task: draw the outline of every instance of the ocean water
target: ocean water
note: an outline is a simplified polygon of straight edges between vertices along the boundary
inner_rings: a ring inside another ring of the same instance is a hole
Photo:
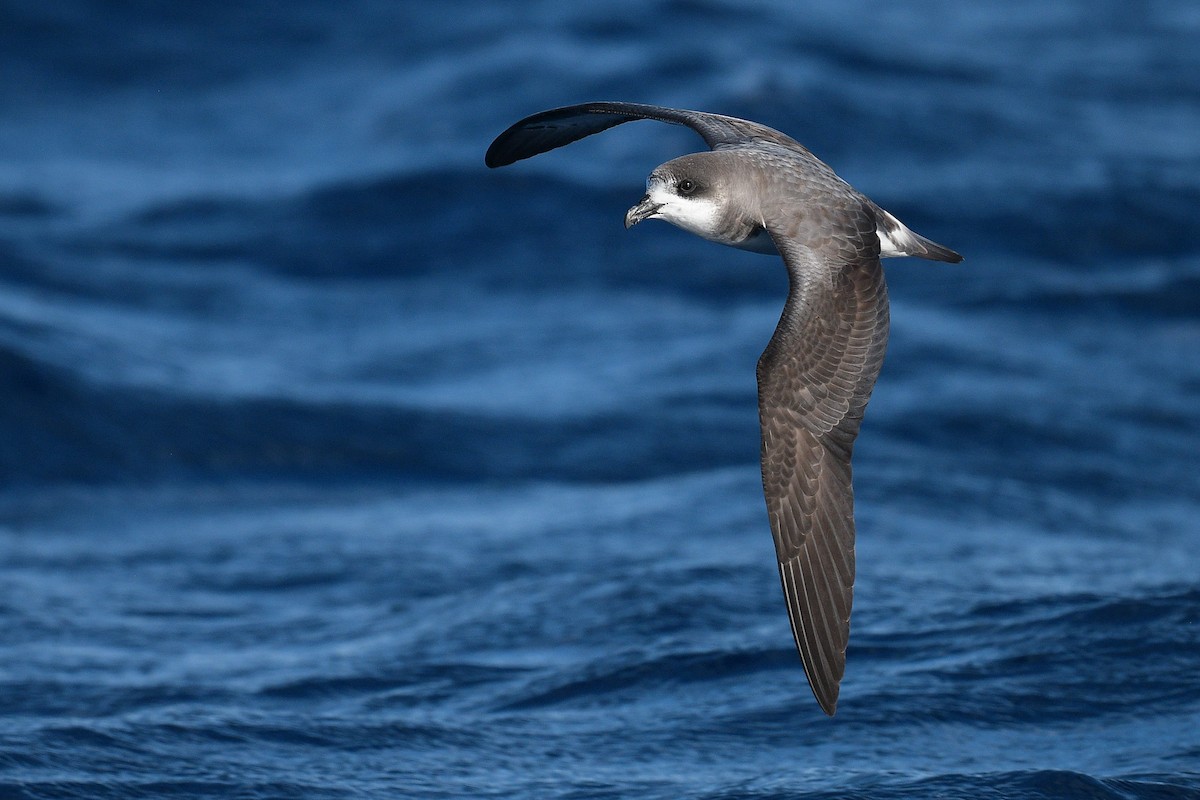
[[[682,0],[596,4],[551,2],[162,4],[12,1],[0,7],[0,798],[33,798],[1200,798],[1200,7],[1190,0],[978,4]],[[859,570],[848,664],[837,716],[826,719],[813,700],[792,645],[759,486],[754,365],[781,309],[787,279],[778,261],[709,244],[657,222],[626,232],[620,223],[654,165],[703,146],[691,132],[643,121],[496,172],[482,166],[487,143],[521,115],[596,98],[633,100],[744,115],[789,132],[912,228],[965,254],[963,265],[889,260],[893,341],[855,453]]]

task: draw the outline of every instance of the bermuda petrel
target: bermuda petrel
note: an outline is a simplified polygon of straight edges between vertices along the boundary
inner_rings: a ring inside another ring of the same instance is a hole
[[[729,116],[622,102],[596,102],[545,111],[518,121],[495,139],[484,158],[488,167],[502,167],[632,120],[649,119],[691,127],[711,149],[669,161],[650,172],[644,197],[625,214],[626,228],[648,219],[662,219],[706,239],[733,247],[782,256],[791,284],[779,323],[757,365],[763,488],[793,635],[812,691],[824,712],[834,714],[845,666],[855,570],[855,530],[850,455],[886,350],[890,312],[880,257],[907,256],[957,263],[962,256],[917,234],[844,181],[800,143],[769,127]]]

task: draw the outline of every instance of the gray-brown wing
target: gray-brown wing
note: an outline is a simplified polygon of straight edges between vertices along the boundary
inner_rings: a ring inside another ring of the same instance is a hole
[[[620,102],[593,102],[544,111],[525,118],[512,125],[495,139],[486,153],[485,164],[493,168],[507,165],[562,146],[629,121],[647,119],[687,126],[696,131],[710,148],[733,146],[753,141],[767,141],[808,152],[791,138],[769,127],[737,118],[703,112],[667,108],[652,105]]]
[[[884,356],[888,331],[888,301],[872,219],[865,208],[861,217],[822,241],[818,249],[802,245],[768,222],[769,231],[789,270],[791,289],[779,324],[758,365],[759,405],[762,430],[762,472],[765,497],[794,638],[813,692],[824,712],[834,714],[844,669],[855,571],[853,500],[850,462],[853,445]]]

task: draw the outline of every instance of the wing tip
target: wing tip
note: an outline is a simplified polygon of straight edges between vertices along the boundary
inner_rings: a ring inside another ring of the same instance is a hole
[[[712,146],[712,132],[705,129],[701,118],[715,118],[719,116],[641,103],[617,101],[592,101],[541,111],[521,119],[498,136],[492,143],[485,156],[485,164],[490,168],[502,167],[560,147],[626,122],[642,119],[647,119],[690,127],[698,133]],[[558,127],[556,123],[577,121],[586,118],[593,118],[588,123]]]
[[[812,671],[801,656],[802,665],[811,691],[823,713],[830,717],[834,716],[836,712],[840,695],[840,679],[835,679],[823,685],[819,686],[812,673]]]
[[[838,703],[840,686],[834,686],[832,695],[824,698],[818,695],[814,687],[814,694],[820,707],[825,714],[830,717],[835,716]]]
[[[544,110],[524,117],[509,127],[495,138],[485,154],[484,163],[489,168],[499,168],[550,150],[558,148],[603,129],[587,130],[576,136],[568,136],[560,141],[533,143],[528,142],[528,133],[533,126],[579,115],[596,115],[620,113],[631,105],[607,101],[594,101]]]
[[[488,149],[484,158],[484,162],[487,167],[493,169],[509,165],[518,160],[510,157],[506,154],[501,156],[499,145],[501,138],[497,138]]]
[[[822,686],[818,686],[811,673],[812,672],[803,662],[802,657],[802,664],[805,668],[805,674],[814,697],[823,712],[831,718],[835,715],[840,695],[840,679],[835,679]]]
[[[817,675],[817,665],[805,645],[804,637],[798,624],[798,617],[801,613],[800,606],[800,596],[793,572],[782,561],[778,564],[795,643],[804,673],[812,694],[823,712],[831,718],[835,715],[840,694],[840,686],[842,674],[833,674]],[[844,671],[844,649],[842,655],[842,668]],[[842,671],[835,668],[836,673]]]

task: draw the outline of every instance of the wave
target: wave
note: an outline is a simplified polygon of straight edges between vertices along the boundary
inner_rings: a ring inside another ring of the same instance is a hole
[[[1186,585],[1129,597],[1106,597],[1087,594],[1038,597],[978,605],[952,624],[892,636],[860,631],[850,653],[867,662],[882,660],[910,665],[903,675],[895,675],[848,708],[847,714],[887,722],[906,709],[919,709],[923,718],[974,723],[980,726],[1036,724],[1092,718],[1122,719],[1145,714],[1170,714],[1200,698],[1200,680],[1192,679],[1187,669],[1195,649],[1185,630],[1200,611],[1200,588]],[[1154,659],[1142,658],[1142,653],[1154,653]]]
[[[949,774],[918,778],[877,781],[850,796],[868,796],[877,800],[894,800],[935,797],[951,800],[1040,800],[1048,797],[1086,800],[1162,800],[1192,796],[1197,787],[1193,784],[1181,783],[1178,778],[1158,779],[1153,775],[1142,778],[1099,778],[1079,771],[1035,769],[996,773],[972,774]],[[843,793],[822,791],[803,796],[814,798],[832,798],[849,796]],[[754,794],[749,797],[784,797],[777,794]]]
[[[701,397],[560,420],[415,407],[345,402],[309,402],[280,398],[203,397],[137,388],[100,386],[6,349],[0,349],[0,370],[10,381],[0,408],[0,470],[10,483],[55,480],[108,481],[130,478],[209,476],[358,476],[381,473],[424,480],[550,478],[573,480],[625,480],[746,462],[754,456],[753,416]]]

